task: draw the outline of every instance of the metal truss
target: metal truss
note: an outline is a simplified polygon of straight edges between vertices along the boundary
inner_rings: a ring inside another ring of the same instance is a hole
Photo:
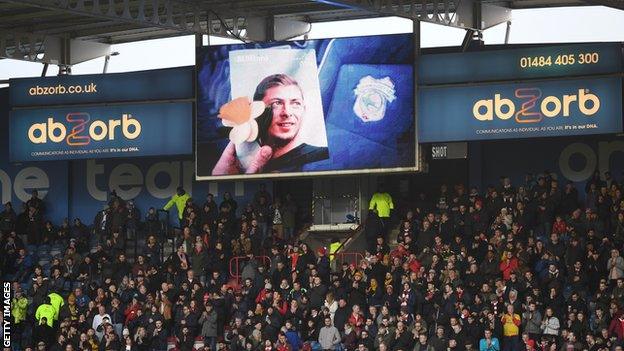
[[[72,15],[77,15],[75,19],[83,18],[92,18],[91,22],[84,23],[79,21],[56,22],[52,26],[40,25],[34,27],[33,36],[39,36],[43,33],[50,34],[73,33],[72,37],[83,37],[89,40],[105,41],[98,28],[106,26],[116,26],[115,30],[119,30],[121,34],[131,36],[142,28],[146,30],[160,30],[160,36],[190,34],[204,34],[239,39],[245,39],[245,31],[247,24],[246,17],[226,8],[221,4],[215,7],[222,16],[200,1],[184,0],[1,0],[0,2],[52,11],[59,14]],[[27,28],[17,28],[23,32]]]
[[[14,7],[39,9],[46,12],[38,12],[21,16],[32,18],[41,13],[49,14],[49,17],[60,18],[50,22],[42,22],[35,25],[11,26],[0,27],[0,57],[27,61],[68,65],[75,63],[75,53],[95,52],[102,53],[107,48],[92,47],[100,42],[114,42],[122,38],[122,42],[135,36],[145,38],[149,36],[149,32],[154,32],[155,37],[160,37],[189,34],[207,34],[225,37],[244,39],[244,30],[246,26],[246,18],[242,16],[225,18],[220,17],[217,13],[200,7],[200,2],[176,0],[2,0],[0,2]],[[87,40],[93,44],[89,46],[85,41],[70,40],[74,38]]]
[[[472,6],[472,0],[314,0],[317,2],[334,5],[340,7],[365,10],[371,12],[381,15],[402,17],[427,22],[431,22],[451,26],[455,26],[459,24],[459,18],[456,14],[463,7]]]
[[[6,31],[0,31],[0,58],[7,58],[30,61],[37,62],[43,62],[43,58],[45,51],[45,35],[41,34],[12,32]]]
[[[51,35],[32,33],[23,33],[12,31],[0,31],[0,58],[6,58],[50,64],[56,64],[69,67],[72,65],[100,57],[111,55],[111,46],[110,44],[71,39],[70,38]]]
[[[207,20],[208,25],[207,30],[204,34],[215,36],[237,39],[244,41],[248,39],[246,35],[247,23],[247,18],[243,16],[233,16],[228,18],[224,18],[212,11],[208,11]]]
[[[200,13],[198,6],[194,3],[188,1],[176,0],[123,0],[123,2],[112,0],[3,0],[3,2],[29,6],[43,9],[59,11],[84,16],[111,20],[116,22],[132,24],[141,27],[158,28],[178,31],[190,34],[197,33],[202,33]]]
[[[316,2],[344,8],[363,10],[385,16],[395,16],[453,27],[467,29],[481,30],[493,25],[507,21],[510,17],[510,10],[502,7],[489,4],[485,4],[475,0],[312,0]]]

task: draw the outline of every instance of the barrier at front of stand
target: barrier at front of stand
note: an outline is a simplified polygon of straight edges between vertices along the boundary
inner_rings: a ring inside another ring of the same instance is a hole
[[[241,263],[245,263],[249,261],[249,256],[237,256],[230,259],[229,264],[229,269],[230,277],[235,280],[235,282],[238,286],[241,282]],[[270,257],[266,256],[254,256],[253,259],[256,259],[260,264],[266,266],[264,267],[268,267],[271,265],[271,261]]]
[[[349,264],[353,264],[357,267],[362,260],[364,260],[364,254],[357,252],[338,252],[330,255],[330,259],[339,265],[335,267],[338,267],[345,263]]]

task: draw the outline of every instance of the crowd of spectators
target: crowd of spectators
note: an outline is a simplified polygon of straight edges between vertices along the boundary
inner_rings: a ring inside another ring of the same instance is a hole
[[[132,203],[113,196],[107,208],[98,213],[90,229],[79,221],[56,226],[45,222],[45,205],[35,194],[17,217],[8,203],[1,216],[3,279],[12,281],[12,342],[15,350],[232,350],[378,350],[413,351],[480,350],[621,350],[624,343],[624,259],[620,256],[624,243],[624,184],[596,172],[580,195],[572,183],[561,184],[548,172],[535,177],[528,175],[522,184],[513,184],[507,176],[480,192],[459,184],[449,188],[444,184],[435,196],[417,195],[413,205],[395,210],[391,217],[378,215],[376,207],[368,216],[364,229],[369,248],[359,262],[338,264],[323,247],[313,251],[293,233],[297,207],[290,197],[275,200],[264,188],[243,209],[227,194],[218,205],[210,193],[201,206],[180,188],[166,208],[176,207],[181,227],[174,252],[163,256],[157,210],[151,209],[142,217]],[[232,282],[228,271],[229,258],[245,255],[240,286]],[[37,265],[37,256],[56,245],[62,247],[60,257],[54,257],[48,268]],[[135,258],[129,263],[126,238],[146,235]],[[387,227],[392,216],[398,224],[398,235],[389,239]],[[268,256],[270,260],[257,260],[254,256]],[[379,199],[391,198],[382,193]]]

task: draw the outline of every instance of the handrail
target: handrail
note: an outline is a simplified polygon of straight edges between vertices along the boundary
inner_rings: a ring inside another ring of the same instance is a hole
[[[353,239],[353,238],[356,234],[360,233],[360,231],[366,229],[364,228],[365,224],[358,224],[356,228],[352,230],[351,231],[348,237],[340,244],[336,250],[337,252],[343,248],[349,241]]]
[[[333,255],[334,258],[339,260],[339,264],[340,266],[346,261],[346,257],[351,257],[350,263],[353,263],[357,267],[362,260],[364,260],[364,256],[362,253],[358,252],[335,252],[337,253],[330,254],[330,260]]]
[[[235,278],[238,284],[241,279],[240,268],[240,260],[248,261],[249,260],[248,256],[235,256],[230,259],[229,264],[229,271],[231,278]],[[268,262],[269,267],[272,262],[270,256],[261,255],[252,257],[257,260],[262,260],[262,264],[264,265]],[[234,267],[235,271],[232,271]]]

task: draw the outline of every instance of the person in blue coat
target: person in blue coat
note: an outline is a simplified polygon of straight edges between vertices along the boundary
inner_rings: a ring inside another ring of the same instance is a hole
[[[500,351],[500,343],[498,339],[498,338],[492,336],[492,331],[490,330],[485,330],[484,334],[484,338],[481,339],[479,345],[479,350],[482,351]]]
[[[292,348],[292,351],[299,351],[303,344],[299,334],[295,329],[291,321],[287,320],[285,324],[285,329],[286,329],[285,333],[284,333],[288,342]]]

